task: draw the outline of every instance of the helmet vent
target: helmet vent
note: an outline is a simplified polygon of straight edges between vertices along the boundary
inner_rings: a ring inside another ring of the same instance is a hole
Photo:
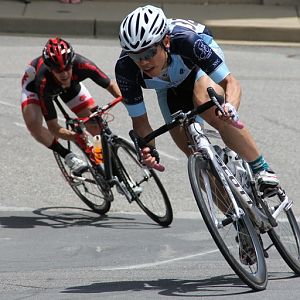
[[[127,35],[124,35],[123,37],[126,41],[127,43],[131,43],[130,42]]]
[[[136,24],[134,25],[136,25],[135,28],[135,32],[137,35],[139,31],[140,21],[140,15],[137,16]]]
[[[165,27],[165,23],[163,22],[162,21],[160,26],[156,31],[156,33],[162,32],[163,30],[164,25]]]
[[[131,36],[132,34],[131,30],[131,26],[130,26],[132,23],[133,16],[132,15],[128,22],[129,26],[128,27],[128,35]]]
[[[140,37],[143,38],[145,34],[145,30],[146,29],[142,28],[141,29]]]
[[[130,44],[133,49],[136,49],[139,45],[139,40],[138,42],[134,44]]]
[[[151,32],[153,29],[153,28],[156,24],[156,22],[159,16],[157,15],[155,19],[152,23],[152,26],[151,26],[149,31]]]
[[[148,16],[145,14],[144,16],[144,20],[147,25],[149,21],[149,20]]]
[[[145,41],[142,43],[142,47],[146,47],[150,44],[151,44],[152,41],[151,40],[149,41]]]

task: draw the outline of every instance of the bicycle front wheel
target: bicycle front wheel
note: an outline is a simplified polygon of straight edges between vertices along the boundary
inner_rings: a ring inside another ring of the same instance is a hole
[[[137,155],[134,147],[129,142],[119,137],[114,144],[113,151],[114,160],[118,174],[119,180],[123,182],[128,190],[129,190],[131,195],[133,195],[132,199],[136,201],[140,208],[155,222],[162,226],[166,226],[170,225],[173,219],[173,214],[171,205],[167,194],[160,180],[154,170],[145,169],[137,159]]]
[[[300,229],[294,214],[292,210],[292,203],[288,203],[288,204],[282,211],[276,219],[278,225],[270,230],[269,229],[268,233],[273,243],[284,260],[291,269],[298,275],[300,275]],[[271,213],[272,213],[278,208],[281,203],[280,199],[278,195],[271,198],[267,198],[266,202]]]
[[[215,168],[209,160],[205,160],[199,152],[189,157],[188,166],[189,177],[194,195],[198,206],[204,221],[210,233],[225,259],[241,280],[254,290],[262,290],[266,288],[268,278],[267,277],[266,264],[261,244],[258,236],[249,218],[244,210],[243,210],[238,196],[234,196],[238,207],[239,215],[234,208],[234,205]],[[234,195],[238,193],[233,192]]]
[[[66,164],[64,160],[58,153],[54,152],[54,156],[57,163],[64,177],[78,197],[90,208],[95,212],[102,215],[108,212],[111,206],[111,201],[113,200],[113,196],[110,188],[105,181],[103,175],[103,171],[101,168],[101,166],[96,170],[92,165],[84,151],[79,148],[77,144],[70,142],[69,147],[65,145],[71,151],[75,154],[81,159],[87,162],[89,169],[85,172],[79,177],[72,175],[70,169]]]

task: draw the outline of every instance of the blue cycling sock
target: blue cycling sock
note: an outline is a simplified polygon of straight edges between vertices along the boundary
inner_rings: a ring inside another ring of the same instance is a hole
[[[266,170],[270,169],[269,165],[268,164],[265,160],[263,156],[264,155],[260,155],[256,160],[249,162],[248,163],[253,173],[256,174],[260,171],[262,170]]]

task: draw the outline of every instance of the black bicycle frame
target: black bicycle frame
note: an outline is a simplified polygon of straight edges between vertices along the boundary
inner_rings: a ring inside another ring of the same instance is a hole
[[[103,160],[104,168],[103,168],[105,180],[110,183],[113,179],[113,166],[112,159],[111,148],[109,145],[111,140],[113,136],[111,131],[107,124],[107,123],[99,114],[92,118],[96,121],[100,129],[101,142],[102,144]],[[65,119],[66,124],[66,128],[69,129],[70,127],[69,121],[72,120],[72,119],[66,111],[60,101],[56,98],[54,100],[57,106],[63,115]],[[68,142],[68,148],[70,148],[70,141],[66,141]],[[96,167],[97,169],[97,165],[95,165]]]
[[[110,141],[113,137],[112,138],[112,133],[110,129],[107,125],[105,121],[99,116],[96,117],[97,122],[101,129],[101,134],[100,132],[101,137],[102,149],[103,160],[104,168],[105,179],[107,182],[111,182],[114,176],[113,173],[112,151],[111,147],[110,146]]]

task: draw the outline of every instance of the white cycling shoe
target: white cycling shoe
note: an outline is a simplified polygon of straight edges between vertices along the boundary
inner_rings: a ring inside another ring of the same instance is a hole
[[[142,193],[143,190],[142,187],[138,186],[134,186],[130,181],[129,183],[130,185],[135,194],[138,196]],[[123,191],[117,184],[116,186],[117,192],[122,195],[124,195]],[[122,182],[120,183],[123,188],[124,186],[125,191],[126,189],[126,187],[124,183]]]
[[[271,170],[262,170],[255,175],[255,181],[256,189],[260,192],[264,192],[266,189],[271,188],[276,188],[279,184],[279,179],[278,179],[276,174]]]
[[[65,162],[75,176],[79,176],[88,169],[88,164],[84,161],[79,158],[73,153],[71,152],[72,153],[67,154],[65,158]]]

